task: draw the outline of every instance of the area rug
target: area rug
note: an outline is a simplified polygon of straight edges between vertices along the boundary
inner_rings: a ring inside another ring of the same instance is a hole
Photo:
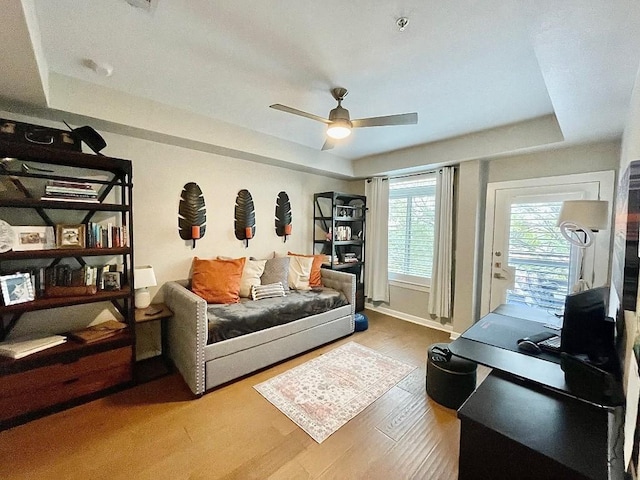
[[[381,396],[416,368],[370,349],[354,342],[350,342],[262,383],[254,386],[257,391],[319,443],[323,441]]]

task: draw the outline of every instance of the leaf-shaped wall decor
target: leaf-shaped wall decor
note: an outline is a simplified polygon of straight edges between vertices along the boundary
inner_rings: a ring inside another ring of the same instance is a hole
[[[206,212],[205,201],[200,187],[195,182],[191,182],[184,185],[181,195],[179,206],[179,216],[178,220],[179,232],[180,237],[184,240],[193,240],[193,245],[195,248],[195,241],[205,235],[206,229]]]
[[[255,236],[255,212],[252,197],[249,191],[243,188],[237,195],[235,207],[235,235],[238,240],[245,240],[247,247],[248,245],[248,240]]]
[[[275,216],[275,229],[278,236],[284,237],[284,242],[286,242],[287,236],[291,234],[292,222],[292,215],[290,201],[287,192],[281,191],[276,199]]]

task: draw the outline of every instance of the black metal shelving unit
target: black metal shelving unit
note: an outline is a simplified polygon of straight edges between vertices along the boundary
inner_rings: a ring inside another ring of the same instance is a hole
[[[49,297],[45,294],[31,301],[9,305],[0,304],[0,340],[4,340],[25,313],[99,302],[109,303],[117,309],[129,327],[114,336],[94,343],[84,344],[71,341],[19,359],[0,357],[0,430],[8,427],[97,397],[114,390],[133,384],[133,369],[135,357],[135,335],[133,271],[132,163],[127,160],[29,144],[0,140],[0,158],[11,160],[0,167],[0,218],[14,226],[19,225],[55,227],[62,223],[84,225],[106,215],[115,219],[119,227],[124,227],[127,237],[126,245],[106,248],[54,248],[0,253],[0,272],[4,274],[36,266],[52,266],[61,263],[84,266],[86,258],[106,257],[122,265],[121,288],[115,291],[99,290],[86,295],[75,292],[67,296]],[[54,201],[43,198],[44,186],[51,180],[89,183],[98,191],[97,201]]]
[[[337,270],[346,271],[356,275],[356,311],[364,310],[364,271],[365,267],[366,197],[362,195],[349,194],[337,192],[323,192],[314,194],[314,235],[313,248],[315,254],[326,254],[326,259],[322,267]]]

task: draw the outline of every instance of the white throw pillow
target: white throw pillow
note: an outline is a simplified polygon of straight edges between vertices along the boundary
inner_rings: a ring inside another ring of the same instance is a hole
[[[239,293],[240,297],[251,297],[251,288],[252,286],[261,284],[261,277],[265,268],[266,260],[255,260],[247,259],[245,263],[240,284],[240,288]]]
[[[261,285],[261,277],[265,269],[266,260],[257,260],[253,258],[245,258],[245,262],[240,283],[239,294],[240,297],[251,298],[251,287],[254,285]],[[223,256],[216,257],[221,260],[232,260],[232,258]]]
[[[290,289],[303,290],[310,290],[310,285],[309,285],[311,269],[313,262],[313,257],[289,256],[290,260],[288,280]]]
[[[276,283],[263,285],[253,285],[251,288],[251,298],[254,300],[258,300],[267,298],[280,297],[285,297],[285,292],[283,286],[281,282]]]

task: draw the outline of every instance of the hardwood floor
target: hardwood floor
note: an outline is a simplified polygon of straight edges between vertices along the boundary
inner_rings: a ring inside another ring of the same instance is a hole
[[[351,479],[457,479],[459,425],[455,411],[440,406],[428,398],[425,391],[426,351],[431,343],[449,341],[447,333],[429,329],[367,310],[369,329],[333,343],[212,391],[198,399],[194,398],[177,373],[107,397],[0,433],[0,478],[7,479]],[[411,374],[322,443],[318,444],[253,389],[254,385],[349,341],[354,341],[417,367]]]

